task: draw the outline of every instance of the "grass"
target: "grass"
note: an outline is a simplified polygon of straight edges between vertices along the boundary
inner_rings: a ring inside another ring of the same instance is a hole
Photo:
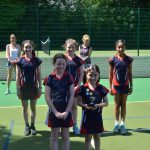
[[[98,57],[109,56],[109,57],[115,54],[116,53],[115,49],[114,51],[109,51],[107,50],[103,51],[101,50],[97,51],[98,50],[92,52],[92,57]],[[65,51],[58,50],[56,51],[52,50],[50,53],[50,56],[46,54],[42,51],[35,52],[37,53],[39,57],[52,57],[57,53],[65,53]],[[139,52],[139,56],[150,56],[150,50],[140,50]],[[138,54],[137,50],[126,50],[126,54],[130,56],[137,56],[137,52]],[[5,58],[5,51],[1,51],[0,54],[0,58]]]

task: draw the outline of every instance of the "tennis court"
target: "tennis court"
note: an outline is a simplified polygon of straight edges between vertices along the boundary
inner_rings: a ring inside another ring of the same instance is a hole
[[[150,97],[148,88],[150,84],[150,80],[147,78],[138,78],[134,80],[134,93],[128,98],[127,109],[127,114],[126,125],[129,133],[125,136],[119,135],[113,135],[112,131],[114,123],[113,106],[113,97],[109,95],[109,106],[103,110],[103,115],[105,131],[102,135],[101,142],[101,150],[109,150],[110,148],[113,150],[120,150],[118,149],[127,150],[125,149],[132,150],[149,150],[150,123]],[[18,149],[27,150],[25,149],[32,150],[34,149],[39,150],[49,150],[49,145],[50,129],[44,124],[47,111],[47,107],[44,99],[44,95],[38,100],[37,109],[37,125],[36,125],[38,132],[37,136],[31,136],[25,137],[23,132],[24,130],[24,123],[22,115],[21,105],[19,100],[17,99],[15,89],[15,82],[12,82],[11,87],[12,94],[8,95],[4,95],[6,87],[5,81],[0,81],[0,90],[1,92],[0,99],[0,150],[8,146],[8,150],[20,150]],[[74,136],[71,132],[71,138],[70,136],[71,144],[71,150],[82,150],[84,146],[84,137],[80,136]],[[108,79],[104,79],[100,82],[108,88]],[[81,110],[79,107],[78,119],[78,123],[80,126],[81,114]],[[72,132],[72,130],[69,131]]]

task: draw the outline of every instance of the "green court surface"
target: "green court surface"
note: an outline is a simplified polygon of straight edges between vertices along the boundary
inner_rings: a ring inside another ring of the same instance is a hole
[[[128,134],[126,136],[113,134],[112,131],[114,124],[114,114],[113,116],[114,108],[113,97],[109,95],[108,97],[110,103],[108,107],[103,109],[103,116],[105,132],[101,136],[101,150],[149,150],[150,144],[149,145],[150,133],[150,96],[149,91],[150,79],[146,78],[144,79],[134,79],[134,91],[132,95],[128,97],[127,110],[126,126],[128,130]],[[11,90],[12,94],[8,95],[3,94],[5,93],[6,85],[4,81],[0,81],[0,150],[7,150],[2,147],[7,144],[9,150],[35,150],[33,149],[40,150],[49,150],[49,145],[50,129],[45,125],[45,121],[46,115],[48,108],[46,105],[44,98],[44,93],[38,101],[37,106],[37,119],[36,126],[39,133],[35,136],[31,136],[25,137],[23,133],[24,129],[24,123],[22,115],[21,104],[16,95],[15,86],[15,82],[12,82],[11,86]],[[71,146],[70,150],[84,150],[84,136],[74,136],[72,133],[72,129],[70,129],[70,136]],[[78,118],[78,124],[80,127],[81,115],[81,110],[79,107]],[[108,88],[108,79],[104,79],[100,82]],[[10,137],[10,124],[13,123],[12,130],[12,134]],[[61,140],[59,140],[59,141],[61,145]]]

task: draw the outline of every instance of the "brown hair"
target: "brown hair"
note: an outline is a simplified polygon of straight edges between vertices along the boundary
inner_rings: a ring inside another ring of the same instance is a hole
[[[74,44],[76,48],[78,47],[78,43],[76,42],[77,41],[71,38],[70,38],[66,40],[64,45],[63,46],[65,49],[68,43]]]
[[[24,40],[22,43],[22,49],[23,49],[25,44],[27,43],[31,44],[34,49],[35,47],[36,46],[34,42],[30,40]],[[32,56],[36,57],[35,51],[33,49],[32,52]],[[25,53],[24,50],[22,56],[26,54]]]
[[[88,72],[92,70],[96,70],[97,73],[98,71],[99,77],[97,82],[101,81],[100,80],[100,70],[98,66],[99,65],[94,64],[92,65],[91,65],[87,68],[86,69],[84,72],[83,81],[84,85],[87,81],[87,80],[86,76]]]

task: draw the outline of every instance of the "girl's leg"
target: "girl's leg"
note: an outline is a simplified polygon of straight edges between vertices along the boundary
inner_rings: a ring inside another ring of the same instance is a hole
[[[127,133],[124,123],[126,115],[126,104],[127,98],[127,94],[122,94],[121,97],[121,123],[120,130],[121,134],[126,134]]]
[[[76,96],[72,107],[72,115],[74,123],[73,130],[74,134],[78,135],[79,133],[80,135],[80,132],[77,125],[77,99]]]
[[[118,94],[114,96],[115,107],[114,110],[115,116],[115,120],[119,122],[120,108],[120,95]]]
[[[26,136],[30,134],[30,130],[28,118],[28,101],[26,100],[21,100],[23,109],[22,108],[23,114],[23,115],[25,123],[25,129],[24,133]]]
[[[126,106],[127,96],[129,95],[125,94],[122,94],[121,97],[121,121],[125,122],[123,121],[125,121],[126,113]]]
[[[113,131],[115,132],[113,133],[118,133],[119,131],[119,122],[120,108],[120,95],[118,94],[117,93],[114,97],[115,106],[114,107],[115,121],[115,126]]]
[[[36,114],[36,104],[37,100],[36,99],[34,100],[30,100],[31,116],[31,131],[32,135],[38,134],[37,133],[37,132],[35,128],[35,124]]]
[[[8,68],[7,82],[6,85],[7,83],[7,89],[5,93],[6,95],[9,94],[10,94],[10,85],[12,76],[13,68],[14,67],[12,67]]]
[[[92,135],[90,134],[86,134],[85,137],[85,150],[91,150],[91,143]]]
[[[50,149],[53,150],[58,150],[58,140],[59,132],[59,128],[51,128],[51,132],[50,143]]]
[[[94,141],[95,145],[95,150],[100,150],[100,134],[96,133],[98,134],[93,134]]]
[[[62,150],[69,150],[70,149],[70,145],[69,134],[69,128],[61,128],[62,144]]]

